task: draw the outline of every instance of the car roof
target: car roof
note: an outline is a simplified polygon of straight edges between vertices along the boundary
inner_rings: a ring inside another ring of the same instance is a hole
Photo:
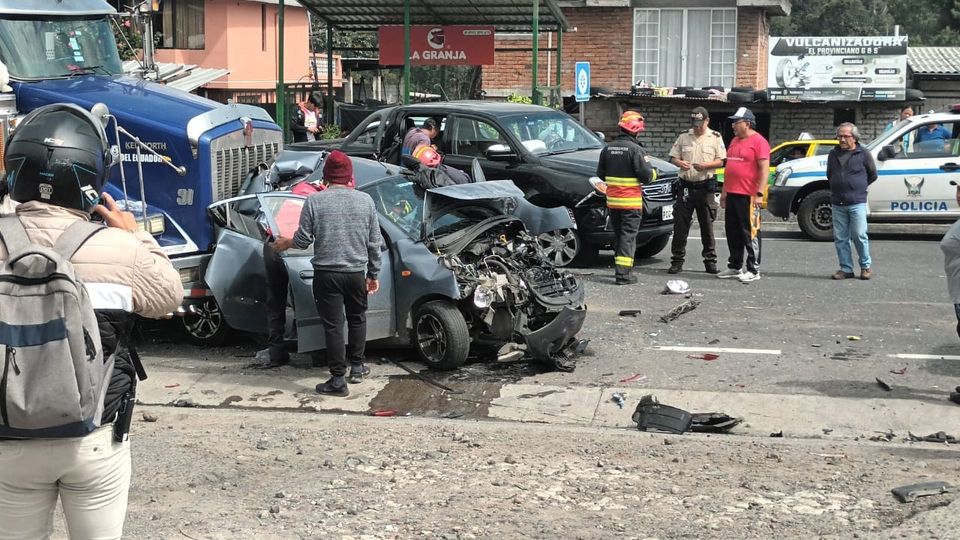
[[[507,102],[471,100],[462,100],[460,101],[434,102],[412,104],[398,107],[410,112],[423,111],[469,112],[496,116],[537,112],[561,112],[548,107],[530,104]]]

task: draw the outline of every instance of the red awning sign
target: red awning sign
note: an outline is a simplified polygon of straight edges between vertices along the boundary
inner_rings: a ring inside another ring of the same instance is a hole
[[[494,65],[494,41],[495,31],[493,26],[452,26],[410,26],[410,57],[411,65],[418,66],[441,65]],[[378,33],[379,39],[379,64],[386,66],[404,65],[403,26],[381,26]]]

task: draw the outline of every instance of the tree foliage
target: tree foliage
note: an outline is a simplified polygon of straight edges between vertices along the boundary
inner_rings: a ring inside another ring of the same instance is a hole
[[[771,27],[771,36],[850,36],[893,35],[895,25],[900,25],[900,34],[909,36],[911,45],[960,46],[960,0],[793,0],[791,16],[774,18]]]

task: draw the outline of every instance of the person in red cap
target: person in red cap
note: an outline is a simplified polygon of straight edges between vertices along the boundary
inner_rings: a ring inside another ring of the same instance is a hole
[[[642,185],[649,182],[657,176],[649,162],[651,158],[646,155],[637,140],[639,133],[644,130],[644,117],[637,111],[625,111],[619,121],[620,134],[601,151],[596,175],[607,184],[606,198],[615,234],[615,280],[618,285],[636,283],[637,278],[631,275],[636,247],[636,239],[642,219]]]
[[[344,397],[350,394],[346,383],[358,384],[370,372],[364,363],[367,298],[379,290],[378,274],[381,264],[381,247],[383,243],[374,202],[368,194],[353,189],[353,167],[350,158],[340,150],[334,150],[324,159],[323,180],[328,188],[309,196],[304,205],[298,228],[292,238],[280,236],[274,243],[274,250],[281,252],[293,247],[305,249],[312,243],[314,247],[313,265],[314,269],[313,292],[325,334],[327,362],[331,373],[331,379],[316,386],[317,393]],[[346,344],[344,339],[343,328],[345,317],[348,329]],[[347,360],[350,368],[347,374]]]

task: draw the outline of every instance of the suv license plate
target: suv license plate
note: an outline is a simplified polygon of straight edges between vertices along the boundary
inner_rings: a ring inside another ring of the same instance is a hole
[[[662,220],[664,221],[673,220],[673,206],[661,206]]]

